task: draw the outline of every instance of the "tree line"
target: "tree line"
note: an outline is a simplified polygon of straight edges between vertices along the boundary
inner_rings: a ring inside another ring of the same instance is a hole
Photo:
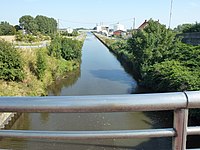
[[[26,16],[22,16],[19,20],[19,26],[23,29],[24,29],[26,33],[30,33],[36,35],[39,31],[42,34],[48,34],[46,35],[55,34],[57,31],[57,22],[54,18],[50,18],[45,16],[39,15],[38,14],[35,18],[29,15],[24,15]]]
[[[16,31],[15,27],[11,25],[7,22],[6,21],[2,21],[0,24],[0,36],[3,35],[13,35],[17,32]]]
[[[14,25],[16,26],[11,25],[6,21],[2,21],[0,24],[0,35],[14,35],[18,33],[18,31],[23,30],[25,33],[30,34],[36,35],[40,34],[45,35],[51,35],[57,33],[57,21],[53,18],[45,17],[47,16],[37,15],[35,18],[29,15],[25,15],[19,18],[19,25]]]
[[[183,33],[200,32],[200,23],[196,22],[195,24],[185,24],[179,25],[174,29],[176,32]]]

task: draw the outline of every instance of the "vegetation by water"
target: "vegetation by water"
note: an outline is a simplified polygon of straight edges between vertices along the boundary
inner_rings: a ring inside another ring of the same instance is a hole
[[[127,40],[115,40],[107,38],[103,39],[110,49],[111,49],[118,55],[125,58],[133,64],[136,69],[139,73],[139,78],[144,85],[153,89],[156,91],[173,91],[196,90],[200,90],[200,46],[193,46],[182,43],[181,40],[176,37],[176,33],[173,31],[168,29],[156,21],[150,20],[148,26],[143,30],[139,30],[134,32],[131,38]]]
[[[15,49],[12,44],[2,40],[0,42],[0,69],[2,70],[0,74],[0,96],[12,96],[16,95],[21,96],[30,95],[28,96],[39,95],[46,95],[46,89],[49,84],[54,80],[64,75],[65,73],[79,68],[81,56],[81,50],[83,42],[75,40],[69,40],[65,38],[55,36],[59,39],[62,43],[56,43],[54,38],[48,48],[30,49],[24,49],[26,50],[19,49]],[[69,55],[74,56],[69,59],[62,57],[69,49]],[[54,51],[56,55],[53,55],[54,53],[50,53],[50,51]],[[56,47],[57,44],[61,47]]]
[[[52,83],[56,79],[66,75],[66,73],[79,68],[81,57],[81,52],[83,41],[85,36],[81,36],[78,40],[72,39],[68,39],[65,34],[65,37],[57,34],[57,22],[54,18],[50,18],[45,16],[37,15],[35,18],[29,15],[23,15],[19,20],[19,25],[13,26],[6,22],[1,22],[0,27],[0,35],[15,35],[10,42],[10,43],[0,39],[0,96],[12,96],[16,95],[21,96],[46,95],[46,89],[48,85]],[[15,48],[16,44],[20,47],[26,45],[30,45],[30,48],[20,49]],[[36,45],[38,46],[40,44],[44,48],[31,48],[31,46]],[[72,35],[76,37],[79,33],[75,32]],[[51,43],[47,47],[45,45]]]

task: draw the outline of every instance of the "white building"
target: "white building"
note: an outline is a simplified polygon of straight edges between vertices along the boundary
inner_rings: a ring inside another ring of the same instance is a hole
[[[71,28],[67,28],[67,31],[70,35],[73,31],[73,29]]]
[[[119,23],[118,23],[114,25],[114,31],[119,31],[117,30],[125,31],[125,29],[124,25],[123,25]]]
[[[107,36],[108,36],[109,31],[109,27],[105,25],[97,25],[96,28],[96,32],[101,33]]]
[[[102,30],[102,26],[98,25],[97,27],[96,25],[96,30],[97,32],[101,32]]]

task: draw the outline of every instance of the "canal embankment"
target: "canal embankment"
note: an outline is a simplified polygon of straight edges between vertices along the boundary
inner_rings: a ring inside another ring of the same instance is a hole
[[[64,78],[71,72],[80,69],[81,57],[81,49],[86,36],[84,33],[77,37],[77,39],[71,40],[68,41],[65,36],[65,44],[71,45],[73,44],[68,42],[73,42],[78,45],[74,51],[71,51],[71,54],[79,52],[77,57],[73,59],[67,60],[63,58],[59,57],[59,58],[49,54],[49,47],[37,48],[15,48],[14,51],[18,53],[23,63],[23,67],[21,71],[23,72],[23,79],[20,81],[6,80],[0,79],[0,96],[41,96],[48,95],[47,89],[49,85],[50,85],[56,80]],[[0,113],[0,128],[4,128],[4,127],[12,124],[17,118],[21,114],[15,113]],[[11,43],[6,42],[7,45],[11,45]],[[9,57],[13,58],[10,55],[6,57]],[[12,63],[12,61],[8,63]],[[1,77],[3,76],[1,73]]]

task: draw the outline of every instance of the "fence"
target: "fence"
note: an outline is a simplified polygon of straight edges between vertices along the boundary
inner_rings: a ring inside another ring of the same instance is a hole
[[[100,131],[47,131],[13,130],[0,130],[0,137],[30,138],[53,139],[66,139],[70,140],[91,139],[108,139],[113,138],[117,139],[135,138],[172,137],[173,139],[172,150],[186,150],[186,141],[187,135],[200,135],[200,127],[187,127],[188,113],[188,109],[195,108],[200,108],[200,91],[194,91],[190,92],[162,93],[152,94],[142,94],[126,95],[88,96],[46,97],[0,97],[0,112],[50,112],[81,113],[92,113],[97,112],[101,113],[106,112],[123,112],[146,111],[174,110],[174,124],[172,128],[158,129],[134,130],[122,130]]]

